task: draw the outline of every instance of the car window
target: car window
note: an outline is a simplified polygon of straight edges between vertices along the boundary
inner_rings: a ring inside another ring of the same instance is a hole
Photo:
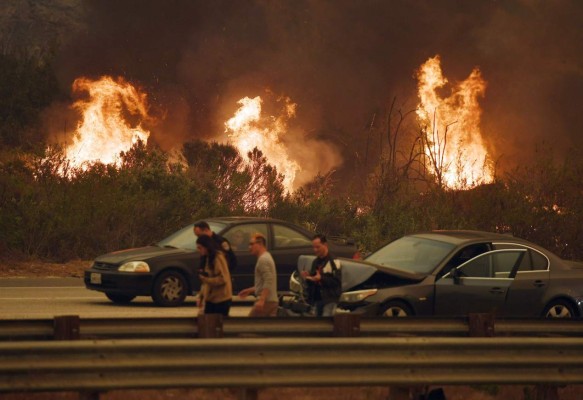
[[[493,254],[493,270],[495,278],[509,278],[518,260],[522,253],[510,252],[502,252]],[[527,258],[526,254],[522,254],[522,259]]]
[[[268,247],[269,245],[269,237],[266,224],[258,223],[254,224],[246,224],[236,225],[221,233],[222,236],[229,241],[234,251],[249,251],[249,242],[254,234],[259,233],[263,235],[266,239]]]
[[[521,262],[527,252],[526,248],[518,250],[496,250],[488,253],[482,254],[463,264],[458,269],[461,277],[480,278],[509,278],[513,277],[513,272],[517,263]]]
[[[212,231],[216,233],[221,232],[227,226],[223,223],[221,223],[213,221],[207,221],[211,230]]]
[[[532,259],[532,269],[535,270],[547,270],[548,268],[549,261],[548,261],[547,257],[535,250],[530,250],[530,252]]]
[[[479,255],[487,252],[491,249],[488,243],[479,243],[475,244],[472,244],[465,247],[460,250],[452,257],[450,259],[437,276],[442,276],[449,272],[452,268],[457,267],[475,257]]]
[[[492,259],[488,255],[483,257],[477,257],[458,268],[462,272],[462,276],[466,277],[485,278],[489,278],[493,276],[492,267]]]
[[[533,249],[529,247],[520,244],[512,243],[495,243],[494,246],[497,249],[524,249],[528,250],[528,254],[525,255],[519,267],[519,271],[548,270],[548,259],[544,255]]]
[[[171,235],[157,243],[158,246],[163,247],[170,247],[186,249],[191,250],[196,250],[196,237],[193,231],[193,223],[177,231]]]
[[[365,261],[410,272],[419,273],[428,273],[433,271],[440,263],[452,250],[455,246],[453,244],[425,238],[413,236],[406,236],[392,242],[381,248],[365,258]]]
[[[196,250],[196,242],[197,238],[193,230],[195,224],[190,224],[158,242],[156,246],[165,247],[169,247],[185,249],[190,250]],[[220,232],[225,226],[225,224],[214,222],[209,221],[209,226],[213,232]]]
[[[274,248],[281,248],[300,247],[311,246],[311,239],[303,234],[295,230],[285,226],[277,224],[273,224],[274,242]]]

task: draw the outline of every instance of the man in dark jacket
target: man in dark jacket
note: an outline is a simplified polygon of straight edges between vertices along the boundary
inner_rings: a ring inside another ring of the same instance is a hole
[[[211,230],[209,224],[205,221],[199,221],[194,224],[194,234],[198,237],[204,235],[211,237],[217,244],[218,248],[223,251],[227,260],[229,269],[230,273],[236,268],[237,264],[237,259],[235,254],[228,240],[217,234]]]
[[[316,256],[312,264],[310,272],[304,270],[302,274],[308,285],[308,301],[315,307],[317,316],[332,316],[336,307],[342,291],[341,282],[341,277],[340,262],[334,259],[333,255],[329,251],[326,237],[320,233],[314,236],[312,241],[314,252]]]

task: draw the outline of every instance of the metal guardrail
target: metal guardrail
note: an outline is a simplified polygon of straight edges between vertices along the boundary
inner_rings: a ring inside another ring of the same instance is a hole
[[[182,387],[240,387],[245,399],[262,387],[293,386],[358,386],[391,385],[391,398],[408,399],[417,385],[453,384],[537,384],[543,397],[550,393],[556,398],[557,384],[583,384],[583,320],[495,320],[491,314],[471,314],[466,318],[450,319],[428,318],[382,319],[361,319],[358,315],[341,314],[331,318],[223,318],[219,315],[203,315],[196,318],[167,318],[81,319],[77,316],[58,316],[53,319],[31,320],[0,320],[0,392],[80,390],[80,398],[99,399],[101,392],[116,389],[160,389]]]
[[[199,329],[196,318],[178,318],[109,318],[105,319],[87,318],[78,319],[78,339],[137,338],[187,338],[198,337]],[[334,335],[335,323],[333,318],[224,318],[222,322],[222,337],[236,337],[257,335],[273,337],[325,337]],[[362,337],[411,336],[440,336],[457,337],[472,336],[470,318],[401,318],[395,319],[361,318],[358,325],[358,335]],[[502,336],[558,336],[583,337],[583,320],[577,319],[564,320],[560,319],[492,319],[491,335]],[[57,326],[56,319],[24,319],[0,320],[0,341],[37,340],[51,340],[55,338]]]
[[[583,384],[583,338],[526,338],[522,337],[470,338],[438,338],[434,337],[396,338],[231,338],[198,340],[186,339],[147,339],[95,340],[0,343],[0,392],[25,391],[68,391],[130,389],[134,388],[153,389],[184,387],[236,387],[329,386],[510,384]]]

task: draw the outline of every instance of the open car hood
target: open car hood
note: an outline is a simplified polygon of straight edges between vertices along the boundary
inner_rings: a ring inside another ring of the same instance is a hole
[[[411,273],[375,264],[360,260],[341,258],[334,258],[340,262],[342,274],[342,291],[346,291],[362,283],[371,277],[377,271],[385,274],[394,276],[399,278],[416,282],[423,280],[427,275]],[[298,260],[298,271],[310,271],[315,256],[301,255]]]

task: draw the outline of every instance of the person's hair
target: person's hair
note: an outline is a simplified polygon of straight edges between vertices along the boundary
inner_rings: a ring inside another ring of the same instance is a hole
[[[264,247],[266,247],[266,241],[265,237],[261,234],[260,233],[256,233],[252,235],[252,240],[256,242],[258,242]]]
[[[194,227],[197,228],[204,230],[210,229],[210,228],[209,224],[205,221],[200,221],[195,223],[194,222]]]
[[[197,238],[196,243],[198,245],[200,245],[205,248],[208,252],[208,256],[209,264],[210,268],[214,270],[214,263],[216,255],[219,249],[216,243],[210,236],[202,235]],[[203,261],[204,263],[204,257],[201,257],[201,268],[204,268]]]
[[[319,239],[322,244],[327,244],[327,239],[325,235],[323,234],[317,234],[313,236],[312,240]]]

